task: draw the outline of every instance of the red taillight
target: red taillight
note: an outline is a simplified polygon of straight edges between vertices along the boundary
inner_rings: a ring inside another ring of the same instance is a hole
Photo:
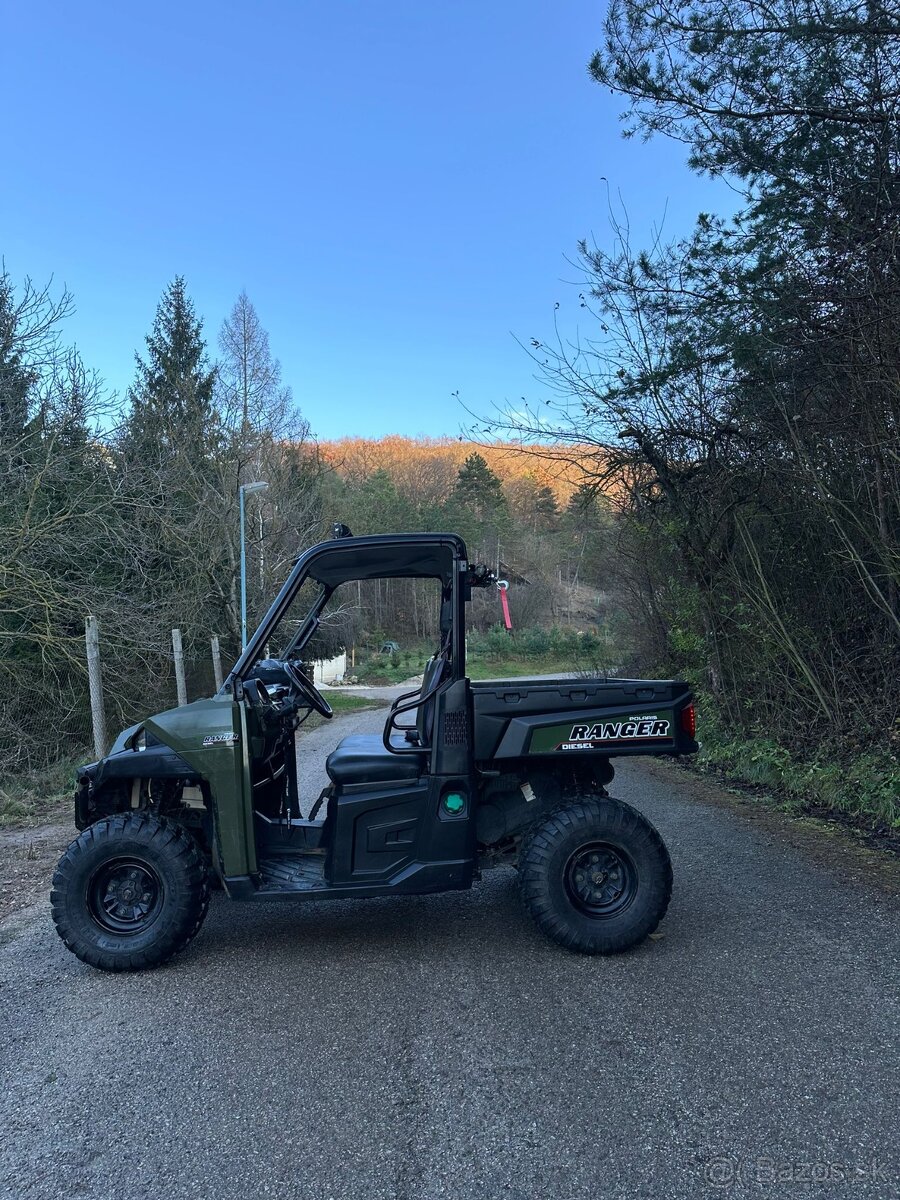
[[[696,713],[693,703],[682,709],[680,719],[682,731],[687,734],[691,739],[695,738],[696,730]]]

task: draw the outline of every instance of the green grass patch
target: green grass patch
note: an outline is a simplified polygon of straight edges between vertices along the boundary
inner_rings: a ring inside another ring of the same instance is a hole
[[[900,764],[896,755],[886,750],[873,750],[838,761],[824,756],[812,758],[801,756],[770,739],[758,737],[734,737],[721,728],[714,718],[708,722],[703,718],[707,710],[704,704],[700,710],[701,719],[698,734],[703,746],[696,760],[699,766],[715,770],[736,783],[763,788],[776,793],[788,810],[837,815],[860,823],[900,830]]]
[[[347,677],[355,677],[360,685],[371,686],[388,686],[404,682],[408,679],[422,674],[428,660],[434,652],[434,645],[427,643],[414,643],[403,647],[395,653],[359,652],[356,665],[347,668]]]
[[[0,788],[0,828],[24,827],[48,823],[71,814],[77,767],[91,758],[90,751],[86,750],[75,760],[60,762],[41,769],[27,772],[19,776],[7,778]]]
[[[350,692],[337,689],[326,689],[322,694],[336,715],[376,707],[384,707],[385,701],[369,698]]]
[[[490,658],[474,654],[469,654],[466,662],[468,678],[475,680],[486,680],[510,677],[525,677],[535,675],[571,674],[576,668],[571,659],[550,655],[542,657],[528,658],[518,655],[513,655]]]
[[[393,665],[390,660],[382,661],[374,659],[363,662],[357,669],[348,670],[347,677],[355,677],[359,685],[373,687],[392,686],[422,674],[426,660],[417,660],[399,665]]]
[[[386,707],[387,701],[365,697],[351,692],[338,689],[326,689],[321,693],[331,707],[336,717],[356,712]],[[327,719],[314,711],[302,724],[297,732],[298,736],[327,724]]]

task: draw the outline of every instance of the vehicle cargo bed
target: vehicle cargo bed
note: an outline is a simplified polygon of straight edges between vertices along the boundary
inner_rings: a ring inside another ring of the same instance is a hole
[[[551,679],[502,679],[471,682],[475,732],[475,758],[482,762],[496,758],[567,755],[594,750],[606,756],[626,754],[668,754],[689,753],[696,749],[696,744],[681,723],[681,711],[691,703],[690,687],[684,681],[574,677]]]

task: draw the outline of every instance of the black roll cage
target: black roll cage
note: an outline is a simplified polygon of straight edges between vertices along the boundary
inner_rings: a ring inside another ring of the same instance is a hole
[[[471,597],[471,586],[482,586],[485,581],[483,573],[469,570],[465,543],[457,534],[416,533],[339,538],[318,543],[300,555],[275,599],[225,680],[220,693],[240,694],[244,681],[289,610],[300,589],[309,578],[321,584],[320,593],[287,647],[286,656],[298,653],[314,634],[325,606],[336,588],[345,582],[381,578],[438,578],[442,584],[441,624],[449,616],[450,682],[463,678],[465,673],[465,603]],[[442,627],[442,644],[446,636]]]

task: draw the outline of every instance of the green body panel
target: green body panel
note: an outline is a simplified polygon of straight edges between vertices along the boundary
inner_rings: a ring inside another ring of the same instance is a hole
[[[233,701],[230,696],[217,696],[165,711],[145,720],[144,726],[186,761],[209,785],[215,813],[216,843],[222,874],[230,876],[250,874],[257,869],[250,799],[251,793],[245,706]]]
[[[674,710],[653,708],[636,714],[633,710],[625,713],[617,713],[606,710],[593,714],[579,712],[565,722],[534,729],[528,749],[528,754],[544,754],[562,751],[610,753],[624,746],[648,746],[670,743],[676,736]]]

